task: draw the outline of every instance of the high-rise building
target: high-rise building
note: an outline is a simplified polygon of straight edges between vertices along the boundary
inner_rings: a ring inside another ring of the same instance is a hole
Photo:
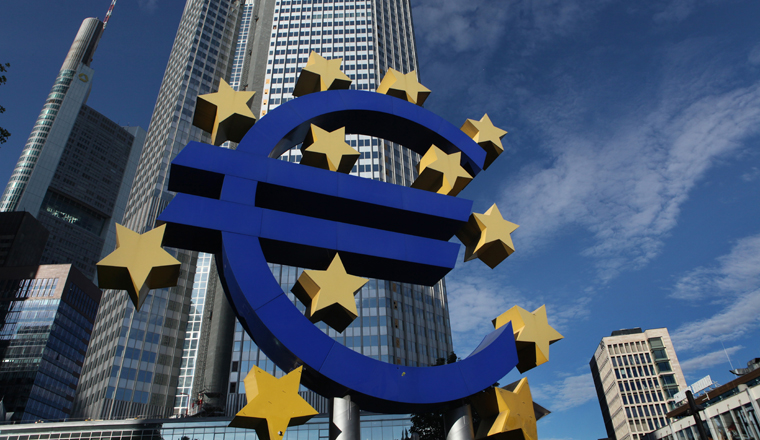
[[[218,0],[188,0],[161,88],[125,218],[126,225],[139,233],[152,228],[156,218],[173,196],[167,190],[169,162],[190,140],[210,142],[210,136],[191,125],[197,95],[216,91],[221,77],[237,90],[256,90],[252,109],[260,116],[292,98],[294,83],[312,50],[327,58],[343,58],[343,70],[353,81],[352,88],[373,92],[389,67],[406,73],[417,68],[409,0],[249,0],[241,2]],[[254,364],[277,376],[282,374],[251,340],[236,320],[219,282],[213,257],[205,254],[178,252],[182,267],[179,287],[152,291],[141,312],[136,314],[124,294],[106,294],[93,337],[93,347],[85,364],[78,415],[105,419],[112,416],[185,414],[200,411],[233,414],[246,403],[242,379]],[[360,316],[342,334],[317,324],[331,336],[354,350],[383,361],[410,366],[429,365],[452,351],[447,302],[443,280],[431,288],[372,279],[356,296]],[[366,136],[348,135],[346,140],[362,154],[352,174],[408,186],[416,177],[417,155],[399,145]],[[271,264],[272,272],[286,291],[290,290],[302,270]],[[123,376],[123,368],[138,366],[151,374],[135,381]],[[326,412],[326,402],[310,392],[303,392],[318,409]],[[279,158],[298,163],[300,150],[296,147]],[[293,297],[294,304],[303,310],[303,305]]]
[[[0,211],[25,211],[31,213],[51,232],[42,257],[42,263],[71,263],[92,280],[95,275],[95,263],[115,247],[115,221],[121,220],[146,132],[138,127],[122,127],[86,105],[92,86],[94,71],[90,65],[104,27],[103,22],[95,18],[89,18],[84,20],[77,34],[0,200]]]
[[[5,238],[10,236],[9,245],[4,247],[9,256],[0,269],[0,399],[11,420],[61,419],[70,417],[75,392],[101,295],[101,291],[72,265],[38,265],[48,233],[43,226],[28,213],[20,212],[0,213],[0,234]]]
[[[614,331],[609,337],[603,338],[590,362],[590,366],[606,429],[609,438],[619,440],[639,440],[646,434],[667,424],[665,416],[675,405],[674,396],[680,390],[686,389],[686,382],[666,327],[643,331],[639,328]]]
[[[130,416],[168,416],[172,414],[181,373],[194,366],[200,329],[200,317],[204,310],[205,291],[209,276],[208,265],[196,272],[197,252],[175,252],[182,265],[178,287],[153,290],[138,313],[123,292],[106,291],[98,313],[91,346],[86,358],[75,404],[76,415],[92,418],[110,418]],[[140,233],[153,228],[156,217],[173,197],[167,190],[169,163],[189,141],[210,142],[210,135],[191,125],[197,96],[215,91],[221,78],[230,78],[242,4],[237,0],[187,0],[156,103],[123,220],[125,226]],[[201,264],[208,261],[211,257],[202,257]]]

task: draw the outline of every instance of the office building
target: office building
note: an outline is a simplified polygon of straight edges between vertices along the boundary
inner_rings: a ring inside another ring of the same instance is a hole
[[[30,440],[34,439],[57,440],[61,439],[72,440],[156,439],[237,440],[255,437],[252,431],[241,428],[228,427],[231,417],[200,418],[187,418],[77,421],[38,424],[28,423],[3,426],[0,432],[0,440]],[[374,415],[364,415],[361,420],[362,440],[402,440],[411,426],[408,417],[393,415]],[[285,440],[316,440],[327,439],[330,426],[328,418],[317,416],[300,426],[289,427],[281,438]]]
[[[71,416],[74,396],[102,292],[85,276],[74,267],[70,265],[50,265],[0,268],[0,396],[11,420],[63,419]]]
[[[92,86],[94,71],[90,65],[105,25],[99,19],[89,18],[84,20],[69,51],[0,200],[0,211],[26,211],[35,216],[51,233],[42,257],[42,263],[70,263],[92,280],[95,276],[95,264],[115,247],[115,221],[121,220],[145,133],[140,127],[122,127],[86,105]]]
[[[26,212],[5,212],[0,214],[0,267],[7,267],[30,266],[39,265],[49,234],[45,227],[30,214]]]
[[[617,440],[639,440],[645,434],[667,424],[666,417],[667,412],[675,407],[674,395],[680,390],[686,389],[685,380],[667,329],[661,328],[643,331],[639,328],[614,331],[609,337],[603,337],[590,362],[590,366],[608,437]]]
[[[694,397],[696,406],[705,408],[699,412],[704,430],[708,437],[717,440],[742,439],[760,439],[760,369],[754,369],[748,368],[746,373],[730,382]],[[700,439],[699,433],[694,417],[688,414],[688,406],[686,402],[680,402],[680,406],[666,414],[669,419],[668,424],[646,435],[644,440],[671,440]]]
[[[170,160],[191,140],[210,143],[210,136],[191,125],[197,95],[215,91],[222,77],[238,90],[255,90],[253,108],[259,117],[290,99],[297,76],[313,50],[328,58],[342,57],[344,71],[353,80],[352,89],[374,91],[389,67],[407,73],[417,68],[410,4],[405,0],[265,0],[257,1],[189,0],[185,8],[156,106],[125,217],[126,226],[141,233],[153,227],[155,219],[173,197],[166,189]],[[236,320],[221,287],[212,256],[181,251],[176,253],[183,264],[179,287],[153,291],[140,312],[135,314],[124,294],[106,294],[93,339],[96,349],[88,354],[83,377],[90,383],[77,398],[80,417],[106,418],[134,415],[207,414],[234,414],[246,403],[242,379],[254,364],[277,376],[282,374],[254,344]],[[452,351],[445,283],[426,287],[372,280],[356,296],[360,317],[342,334],[317,324],[331,336],[357,351],[383,361],[410,366],[430,365]],[[401,146],[364,136],[349,135],[346,140],[362,154],[352,173],[356,175],[408,186],[415,179],[417,155]],[[302,270],[271,264],[272,272],[288,292]],[[130,380],[123,376],[123,365],[145,367],[147,380]],[[326,411],[326,401],[305,390],[304,396],[320,411]],[[279,158],[298,163],[300,150],[296,147]],[[293,298],[294,304],[303,310],[303,306]]]
[[[200,270],[196,281],[197,252],[173,251],[182,264],[178,287],[152,290],[138,314],[124,292],[106,291],[93,332],[93,342],[83,368],[82,383],[76,397],[75,407],[77,416],[91,418],[117,418],[131,416],[170,416],[174,410],[180,373],[194,367],[200,328],[200,317],[204,310],[205,287],[209,274]],[[215,91],[221,78],[230,78],[242,4],[236,0],[187,0],[159,92],[123,219],[124,226],[141,233],[153,228],[155,219],[173,196],[167,190],[169,163],[189,141],[210,142],[210,135],[191,125],[197,96]]]

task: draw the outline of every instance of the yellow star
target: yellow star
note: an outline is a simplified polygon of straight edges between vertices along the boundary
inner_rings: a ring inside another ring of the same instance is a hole
[[[342,127],[332,132],[327,132],[311,123],[311,129],[303,143],[301,164],[344,173],[349,173],[360,156],[360,153],[355,150],[345,142],[345,127]]]
[[[462,131],[470,137],[484,149],[487,154],[483,169],[487,169],[499,155],[503,153],[503,147],[501,139],[508,132],[494,126],[487,114],[486,114],[478,121],[468,118],[461,128]]]
[[[523,378],[518,382],[503,388],[491,388],[472,397],[472,403],[482,420],[475,437],[478,440],[486,438],[497,440],[537,440],[536,418],[531,394],[527,378]]]
[[[121,225],[116,224],[117,246],[113,252],[97,263],[98,284],[100,288],[105,289],[127,290],[133,303],[138,312],[149,290],[176,286],[179,277],[180,267],[180,262],[173,257],[161,247],[165,225],[159,226],[141,235]]]
[[[322,321],[337,331],[342,332],[358,315],[354,295],[363,285],[367,283],[368,279],[350,275],[346,271],[338,254],[336,254],[327,270],[305,270],[299,277],[291,291],[307,308],[307,316],[314,323]]]
[[[212,134],[212,144],[218,146],[227,141],[240,142],[249,129],[254,125],[256,119],[250,108],[255,91],[236,91],[221,78],[218,92],[198,96],[194,118],[192,124]]]
[[[545,305],[543,305],[531,313],[516,305],[499,316],[494,321],[494,325],[497,329],[511,321],[515,338],[519,361],[517,368],[522,373],[549,361],[549,345],[554,343],[564,338],[561,334],[549,325]]]
[[[519,226],[504,219],[495,203],[484,214],[472,213],[468,222],[456,235],[466,247],[464,261],[469,261],[478,258],[493,269],[514,252],[514,245],[510,234],[516,230]]]
[[[430,94],[430,90],[418,82],[417,78],[416,71],[412,71],[406,74],[400,72],[393,69],[389,69],[379,85],[377,92],[399,98],[421,106]]]
[[[349,89],[351,82],[350,78],[341,71],[342,58],[336,58],[329,61],[312,50],[306,65],[301,71],[292,93],[293,97],[298,97],[312,93],[329,90]]]
[[[275,440],[282,439],[288,426],[300,426],[319,413],[298,394],[301,375],[303,367],[299,367],[279,379],[254,366],[244,380],[247,402],[246,406],[236,414],[229,426],[250,429],[255,429],[259,439],[264,440]]]
[[[452,154],[447,154],[434,145],[432,145],[421,159],[418,168],[418,178],[412,183],[411,187],[438,193],[455,196],[472,180],[472,176],[461,166],[461,152],[457,152]]]

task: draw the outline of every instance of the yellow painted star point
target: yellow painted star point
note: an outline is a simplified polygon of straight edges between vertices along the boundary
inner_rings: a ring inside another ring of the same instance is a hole
[[[484,214],[472,213],[467,224],[455,234],[466,247],[464,261],[470,261],[477,258],[493,269],[515,251],[511,235],[520,225],[504,220],[496,204],[493,204]]]
[[[211,133],[213,144],[218,146],[227,141],[240,142],[249,129],[254,125],[256,119],[250,108],[255,91],[236,91],[221,78],[218,92],[198,96],[194,118],[193,125]]]
[[[473,397],[472,403],[482,420],[475,437],[478,440],[487,438],[495,440],[537,440],[536,418],[531,394],[527,378],[523,378],[518,382],[503,388],[491,388]]]
[[[301,71],[292,93],[293,97],[299,97],[304,95],[321,91],[347,89],[350,87],[351,81],[349,77],[341,71],[342,58],[337,58],[328,60],[312,50],[306,65]]]
[[[461,166],[461,152],[447,154],[433,144],[421,159],[418,168],[419,174],[418,178],[412,183],[411,187],[438,193],[455,196],[472,180],[472,176]]]
[[[310,131],[303,143],[301,164],[343,173],[349,173],[360,156],[359,152],[355,150],[345,142],[345,126],[331,132],[324,130],[312,124]]]
[[[377,92],[399,98],[418,105],[422,106],[425,101],[430,94],[430,90],[418,82],[416,71],[412,71],[406,74],[404,74],[394,69],[388,69],[379,86]]]
[[[470,137],[486,151],[486,159],[484,163],[483,169],[487,169],[499,155],[503,153],[504,149],[501,140],[508,132],[494,126],[487,113],[478,121],[468,118],[461,128],[462,131]]]
[[[516,305],[499,316],[494,321],[494,325],[497,329],[511,321],[516,342],[519,362],[517,368],[522,373],[549,361],[549,345],[565,338],[548,324],[548,319],[545,304],[531,313]]]
[[[137,310],[139,310],[149,290],[176,286],[179,277],[180,267],[180,262],[173,257],[161,247],[165,224],[143,234],[139,234],[121,225],[116,224],[117,246],[113,252],[97,263],[98,284],[100,288],[107,289],[126,290]]]
[[[303,367],[299,367],[279,379],[254,366],[244,380],[247,402],[246,406],[236,414],[229,426],[250,429],[255,429],[260,440],[277,440],[282,439],[287,427],[301,425],[319,413],[298,394],[301,375]]]
[[[361,287],[369,281],[368,279],[351,275],[347,273],[338,254],[336,254],[327,270],[305,270],[299,277],[292,290],[294,294],[307,308],[307,317],[313,322],[323,321],[338,332],[342,332],[358,315],[354,295]]]

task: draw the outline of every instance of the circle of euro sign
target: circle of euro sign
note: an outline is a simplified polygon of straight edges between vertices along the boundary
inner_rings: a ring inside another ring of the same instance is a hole
[[[374,360],[336,342],[308,320],[291,301],[271,273],[268,262],[324,270],[338,251],[349,274],[394,282],[434,285],[455,266],[460,244],[447,242],[469,219],[472,201],[278,160],[280,155],[303,141],[312,123],[329,132],[344,126],[347,133],[367,135],[393,141],[422,154],[433,144],[447,153],[461,152],[462,165],[473,177],[481,171],[487,153],[459,129],[438,116],[414,104],[382,94],[355,90],[338,90],[309,94],[281,105],[259,120],[234,151],[192,142],[172,161],[169,190],[178,193],[157,221],[167,226],[163,245],[214,253],[222,282],[239,321],[262,351],[284,372],[303,365],[302,384],[327,398],[349,395],[364,410],[387,413],[405,413],[435,410],[458,402],[493,385],[518,363],[511,323],[489,333],[471,355],[457,363],[434,367],[408,367]]]

